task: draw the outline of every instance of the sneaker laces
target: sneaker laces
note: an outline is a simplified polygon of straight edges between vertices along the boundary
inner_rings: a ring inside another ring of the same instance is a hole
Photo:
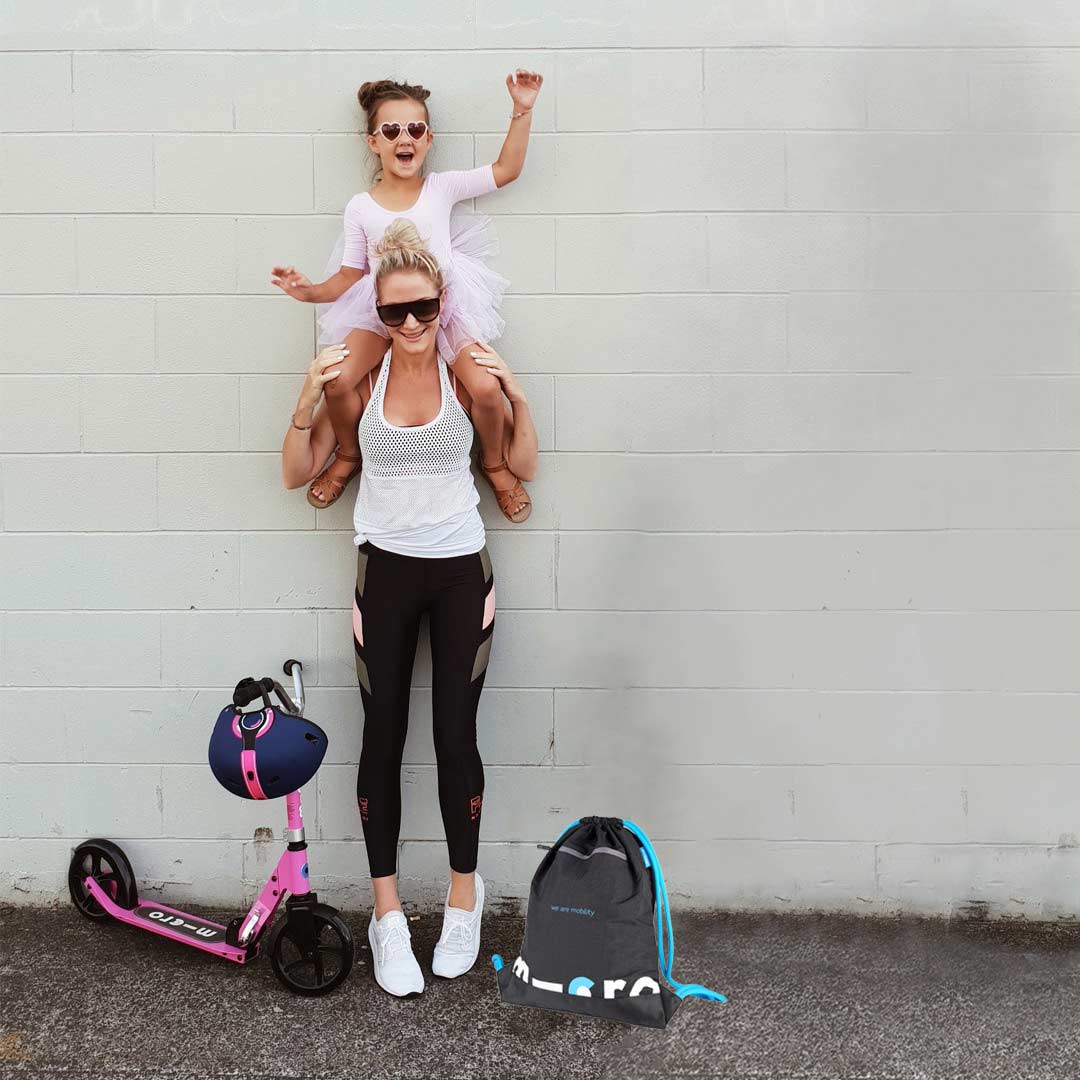
[[[384,935],[380,931],[379,938],[384,961],[389,959],[393,954],[404,951],[411,951],[411,938],[406,926],[398,920],[392,920]]]
[[[444,915],[444,931],[440,945],[448,947],[454,951],[471,952],[474,935],[473,917],[471,913],[462,912],[455,909],[446,908]]]

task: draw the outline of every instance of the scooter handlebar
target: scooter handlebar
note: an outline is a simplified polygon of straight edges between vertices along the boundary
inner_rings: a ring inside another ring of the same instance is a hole
[[[274,688],[274,681],[268,677],[259,680],[255,680],[249,676],[239,681],[234,690],[233,703],[237,708],[242,708],[261,696],[269,704],[268,695]]]
[[[284,663],[284,674],[292,676],[293,684],[294,710],[297,715],[303,716],[305,705],[305,697],[302,673],[303,666],[301,662],[292,658]]]
[[[242,708],[261,697],[265,706],[270,708],[271,704],[269,695],[274,692],[285,709],[302,717],[304,708],[304,689],[302,675],[302,664],[295,660],[288,660],[285,665],[285,672],[291,675],[293,680],[294,696],[290,696],[278,681],[269,676],[256,680],[249,676],[241,680],[234,689],[233,703],[236,708]]]

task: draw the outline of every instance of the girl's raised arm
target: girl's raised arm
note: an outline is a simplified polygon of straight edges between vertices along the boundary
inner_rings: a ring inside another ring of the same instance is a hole
[[[466,170],[447,170],[432,174],[432,182],[438,185],[451,204],[467,199],[488,194],[498,188],[492,165],[485,165]]]
[[[513,105],[508,132],[498,158],[492,167],[497,186],[501,187],[517,178],[523,170],[531,125],[531,111],[543,83],[543,75],[518,68],[513,74],[507,76],[506,83]]]

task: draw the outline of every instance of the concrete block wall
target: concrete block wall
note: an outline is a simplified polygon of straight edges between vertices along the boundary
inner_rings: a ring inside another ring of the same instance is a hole
[[[322,514],[279,486],[278,446],[314,341],[312,313],[267,284],[276,259],[321,272],[345,202],[363,180],[354,91],[362,80],[393,75],[432,87],[433,168],[467,167],[496,157],[510,112],[502,78],[519,64],[545,73],[523,179],[477,203],[498,219],[508,334],[496,345],[522,377],[538,420],[542,457],[529,524],[505,528],[483,488],[501,610],[479,725],[487,776],[481,868],[498,898],[525,897],[541,843],[587,812],[632,816],[653,834],[680,906],[1069,918],[1080,913],[1077,530],[1079,526],[1080,13],[1058,3],[687,0],[677,5],[452,0],[401,9],[323,0],[284,5],[155,5],[146,0],[48,0],[0,14],[0,900],[39,903],[63,896],[69,847],[88,835],[109,835],[127,846],[146,890],[230,904],[252,894],[273,855],[283,808],[230,800],[204,766],[207,729],[237,678],[305,660],[312,715],[331,731],[331,755],[304,798],[319,889],[340,904],[366,904],[366,865],[353,790],[362,716],[350,657],[351,499]],[[401,869],[410,901],[440,901],[445,863],[432,760],[426,645],[421,645],[408,753]]]

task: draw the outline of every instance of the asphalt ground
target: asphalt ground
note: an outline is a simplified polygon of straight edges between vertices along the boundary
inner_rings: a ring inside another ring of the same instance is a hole
[[[489,955],[516,956],[524,924],[517,915],[486,915],[480,959],[471,973],[453,982],[430,977],[430,956],[441,925],[439,913],[420,913],[411,922],[415,952],[428,977],[427,991],[414,1001],[393,999],[372,978],[366,936],[368,912],[345,913],[357,943],[357,962],[347,983],[323,999],[298,998],[281,987],[264,956],[243,969],[131,927],[90,923],[69,906],[55,908],[0,907],[0,1078],[30,1077],[270,1080],[343,1080],[347,1078],[596,1078],[600,1080],[682,1077],[914,1080],[934,1078],[1068,1078],[1080,1076],[1080,925],[868,919],[833,916],[675,915],[677,978],[704,983],[729,995],[728,1005],[688,999],[662,1032],[501,1004]]]

